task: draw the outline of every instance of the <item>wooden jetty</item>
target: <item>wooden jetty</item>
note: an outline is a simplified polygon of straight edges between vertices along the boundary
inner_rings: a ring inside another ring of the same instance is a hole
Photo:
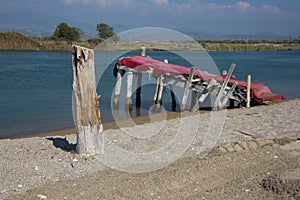
[[[217,75],[202,71],[193,67],[188,67],[172,64],[165,61],[161,61],[146,57],[143,49],[141,56],[135,56],[120,58],[118,62],[116,63],[114,71],[117,78],[114,97],[114,104],[118,106],[123,74],[124,75],[127,71],[127,90],[126,94],[127,102],[127,108],[132,109],[132,92],[133,88],[132,81],[133,75],[138,75],[139,79],[137,87],[138,90],[136,98],[140,105],[141,81],[141,76],[144,74],[150,75],[156,78],[156,88],[154,94],[153,103],[158,110],[160,108],[162,101],[162,92],[164,87],[168,87],[171,91],[172,103],[172,111],[176,106],[176,99],[173,92],[173,87],[176,86],[182,87],[184,91],[180,104],[180,110],[183,111],[186,109],[187,101],[190,93],[192,93],[191,100],[191,111],[197,111],[206,98],[210,95],[216,96],[212,105],[212,110],[220,110],[226,107],[229,101],[232,107],[237,106],[242,106],[259,105],[271,101],[285,99],[281,94],[273,94],[269,88],[262,83],[251,83],[251,78],[249,75],[247,82],[245,81],[238,80],[232,75],[236,65],[232,64],[227,73],[226,71],[221,75]]]

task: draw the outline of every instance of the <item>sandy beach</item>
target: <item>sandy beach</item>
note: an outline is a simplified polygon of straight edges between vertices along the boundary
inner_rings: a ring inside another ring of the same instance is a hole
[[[106,145],[105,153],[111,156],[82,156],[75,153],[76,134],[73,129],[40,135],[36,137],[0,140],[0,199],[264,199],[300,199],[300,99],[293,99],[275,103],[249,108],[234,109],[217,112],[200,112],[200,114],[174,114],[167,117],[158,115],[156,119],[140,118],[135,126],[118,129],[115,123],[106,124],[105,129]],[[146,161],[141,164],[132,157],[117,155],[113,147],[118,146],[127,151],[138,154],[142,152],[159,152],[159,156],[154,155],[153,162]],[[169,148],[161,153],[165,146],[177,146],[175,149]],[[187,145],[187,150],[182,153],[185,146],[181,144]]]

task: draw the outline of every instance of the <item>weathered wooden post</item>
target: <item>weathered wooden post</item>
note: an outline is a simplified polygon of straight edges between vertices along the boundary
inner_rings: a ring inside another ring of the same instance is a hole
[[[85,48],[78,46],[73,46],[72,49],[73,80],[73,86],[75,102],[76,116],[77,141],[76,151],[80,154],[86,155],[90,155],[102,153],[104,147],[103,140],[103,126],[101,122],[100,113],[99,103],[98,101],[100,97],[96,92],[95,72],[94,65],[94,50]]]
[[[247,78],[247,102],[246,107],[249,108],[250,106],[250,97],[251,83],[251,75],[248,75]]]
[[[236,65],[234,63],[232,64],[231,64],[230,68],[221,87],[215,100],[213,109],[216,110],[221,110],[222,108],[222,104],[221,99],[229,81]]]
[[[142,73],[138,73],[137,76],[137,82],[136,97],[136,107],[140,107],[141,105],[141,95],[142,79]]]
[[[119,104],[119,100],[121,91],[122,83],[122,70],[120,69],[118,69],[117,74],[117,79],[115,88],[114,101],[115,109]]]
[[[141,102],[141,95],[142,79],[142,73],[138,73],[137,76],[137,82],[136,97],[136,115],[139,116],[140,116]]]
[[[229,91],[228,91],[221,104],[221,108],[224,108],[226,105],[229,99],[232,95],[238,83],[239,82],[235,82],[231,87]]]
[[[200,106],[208,96],[217,86],[217,81],[215,79],[211,79],[211,80],[206,87],[202,92],[201,96],[200,97],[192,109],[192,112],[194,112],[198,110],[199,110]]]
[[[195,68],[196,67],[192,67],[190,71],[190,73],[188,79],[185,84],[184,92],[182,101],[181,110],[182,111],[184,111],[187,101],[189,93],[189,88],[191,87],[191,83],[194,76]]]
[[[156,102],[156,107],[157,111],[159,111],[161,107],[162,103],[162,98],[163,88],[163,84],[164,76],[161,74],[159,78],[159,84],[157,97]]]
[[[127,77],[127,91],[126,95],[127,103],[127,108],[128,110],[132,110],[132,90],[133,76],[133,72],[128,72]]]

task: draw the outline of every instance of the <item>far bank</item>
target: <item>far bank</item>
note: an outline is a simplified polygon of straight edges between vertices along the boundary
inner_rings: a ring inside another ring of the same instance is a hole
[[[0,32],[0,50],[37,50],[58,51],[71,50],[73,45],[78,45],[93,49],[94,48],[101,43],[102,40],[98,38],[92,38],[80,41],[74,42],[70,42],[58,40],[42,39],[35,37],[31,37],[15,32],[7,32]],[[235,40],[196,40],[205,50],[210,51],[273,51],[296,50],[300,50],[300,40],[257,40],[253,41]],[[170,43],[170,47],[166,46],[166,49],[171,50],[176,50],[180,47]]]

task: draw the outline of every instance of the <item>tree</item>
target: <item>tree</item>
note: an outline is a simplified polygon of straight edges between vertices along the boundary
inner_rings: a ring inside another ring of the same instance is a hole
[[[58,25],[55,31],[52,36],[53,39],[58,40],[64,40],[70,42],[74,41],[78,41],[79,40],[81,36],[83,31],[77,28],[68,26],[68,24],[64,22]]]
[[[114,30],[114,28],[104,23],[99,23],[101,24],[97,24],[97,30],[99,34],[99,37],[102,39],[107,39],[115,35]]]

